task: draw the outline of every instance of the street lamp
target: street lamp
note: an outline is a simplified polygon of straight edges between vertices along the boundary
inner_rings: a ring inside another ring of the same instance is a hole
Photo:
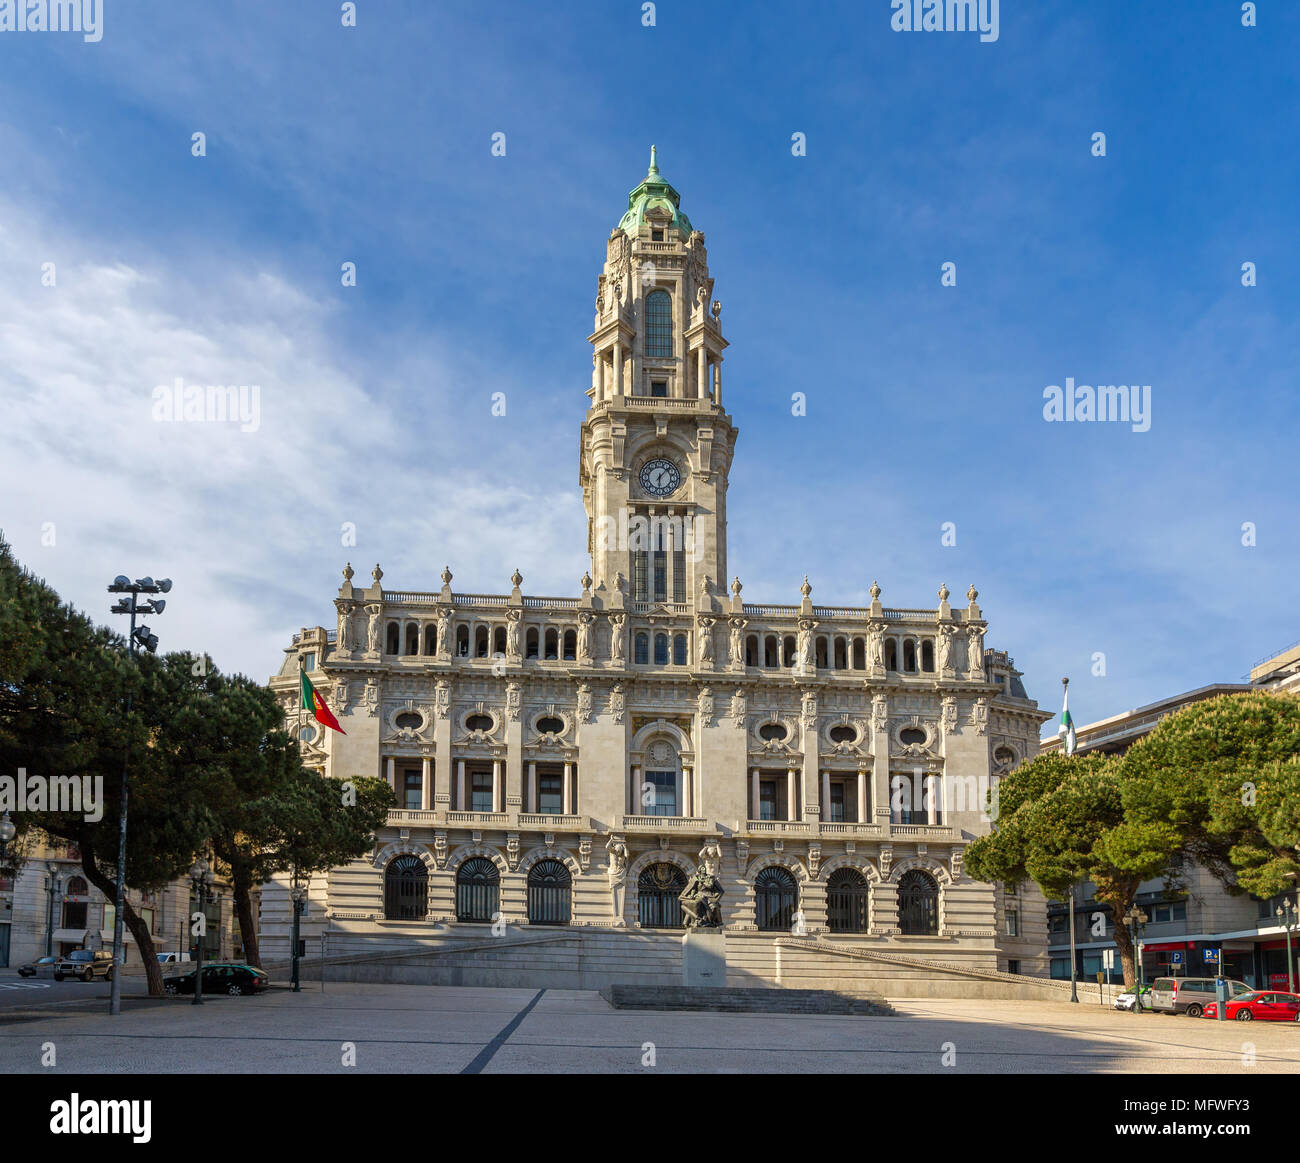
[[[1300,928],[1300,894],[1298,894],[1296,904],[1284,898],[1283,902],[1275,911],[1280,926],[1284,928],[1286,932],[1287,971],[1288,991],[1294,993],[1296,989],[1295,977],[1293,969],[1291,933],[1293,929]]]
[[[1132,944],[1135,966],[1135,991],[1134,1010],[1135,1014],[1139,1013],[1141,1006],[1141,995],[1143,974],[1140,945],[1140,935],[1142,927],[1148,922],[1149,918],[1147,914],[1134,904],[1124,916],[1123,920],[1128,923],[1132,936]]]
[[[47,902],[47,931],[46,956],[52,955],[53,932],[55,927],[54,922],[54,900],[62,891],[61,865],[54,861],[48,861],[47,866],[47,873],[46,886],[48,895]]]
[[[299,934],[300,918],[303,913],[308,894],[308,888],[298,881],[295,875],[291,890],[293,910],[291,963],[291,987],[293,992],[300,992],[299,965]]]
[[[107,589],[109,593],[129,595],[120,599],[111,609],[112,614],[129,614],[128,650],[133,658],[138,645],[153,653],[157,650],[158,638],[145,626],[136,627],[136,614],[162,614],[166,601],[151,599],[139,604],[139,594],[169,593],[172,585],[171,579],[155,580],[147,576],[132,582],[126,575],[117,575]],[[120,1014],[122,966],[124,961],[123,940],[123,914],[124,908],[128,789],[129,719],[131,708],[131,692],[128,687],[125,721],[128,725],[121,780],[119,824],[119,845],[115,892],[115,907],[113,945],[113,967],[110,992],[110,1015]]]
[[[16,911],[15,907],[17,896],[16,890],[17,868],[8,864],[8,846],[16,836],[17,830],[7,810],[0,817],[0,877],[4,877],[7,871],[10,882],[10,907],[11,921],[16,920]]]
[[[212,880],[212,876],[209,866],[202,856],[198,856],[190,871],[190,877],[200,916],[200,922],[197,942],[194,996],[193,1005],[203,1004],[202,989],[203,957],[203,946],[206,927],[206,917],[205,906]]]
[[[1077,1004],[1079,1000],[1077,989],[1076,919],[1075,914],[1075,885],[1071,884],[1069,892],[1069,927],[1071,971],[1071,994],[1070,1001]]]

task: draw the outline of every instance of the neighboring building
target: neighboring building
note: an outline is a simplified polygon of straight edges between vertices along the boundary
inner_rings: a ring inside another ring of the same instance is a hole
[[[587,513],[590,568],[576,597],[526,596],[517,570],[506,594],[457,593],[445,568],[440,590],[386,590],[378,565],[368,586],[355,585],[350,564],[334,601],[338,631],[315,627],[296,635],[271,686],[280,694],[307,763],[337,778],[381,775],[400,801],[367,858],[313,879],[300,943],[313,956],[327,931],[330,952],[484,936],[485,922],[660,934],[670,950],[681,935],[677,895],[706,849],[719,857],[730,946],[768,965],[775,936],[800,932],[982,968],[1046,975],[1044,902],[1031,885],[1010,896],[963,873],[963,848],[990,827],[982,810],[989,783],[1035,752],[1044,715],[1027,695],[1008,654],[984,648],[986,624],[973,586],[955,609],[944,585],[935,608],[886,608],[874,583],[869,606],[816,605],[806,577],[797,604],[746,603],[739,579],[727,587],[727,486],[738,433],[722,401],[723,336],[702,234],[693,228],[653,157],[608,242],[596,296],[589,405],[580,429],[579,483]],[[264,890],[263,949],[268,957],[286,955],[289,912],[283,883]],[[299,667],[308,671],[348,734],[329,732],[300,716]],[[829,527],[843,528],[850,499],[820,514]],[[599,980],[599,966],[584,961],[585,981]]]
[[[16,883],[0,872],[0,968],[17,966],[49,953],[60,955],[82,948],[113,948],[114,902],[106,899],[84,876],[78,847],[37,834],[31,834],[22,840],[22,861]],[[156,892],[142,892],[128,887],[128,898],[150,928],[158,952],[193,948],[187,933],[188,917],[198,907],[191,898],[188,879],[179,880]],[[205,956],[215,958],[237,951],[237,928],[232,931],[233,912],[228,898],[218,898],[205,907],[208,920]],[[124,928],[125,964],[139,968],[140,958],[129,930]]]
[[[1161,880],[1143,882],[1135,903],[1151,918],[1141,933],[1142,963],[1144,979],[1175,973],[1197,975],[1213,971],[1204,960],[1205,948],[1220,948],[1225,973],[1259,987],[1287,988],[1286,932],[1277,924],[1276,909],[1284,902],[1281,896],[1264,902],[1248,894],[1230,894],[1221,881],[1201,865],[1189,861],[1181,870],[1182,889],[1172,894]],[[1215,683],[1077,728],[1077,755],[1092,752],[1119,754],[1150,732],[1165,717],[1205,699],[1259,690],[1295,692],[1300,689],[1300,648],[1300,643],[1252,668],[1249,683]],[[1103,951],[1116,948],[1109,908],[1093,900],[1094,885],[1086,884],[1076,894],[1074,925],[1078,973],[1091,980],[1102,970]],[[1048,921],[1052,977],[1069,978],[1070,968],[1068,905],[1049,902]],[[1040,753],[1060,751],[1061,741],[1057,737],[1041,744]],[[1114,975],[1119,978],[1119,961],[1116,955]],[[1296,902],[1295,891],[1285,896]]]

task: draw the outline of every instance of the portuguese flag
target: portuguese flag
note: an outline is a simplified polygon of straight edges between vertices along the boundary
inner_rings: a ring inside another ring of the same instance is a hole
[[[323,697],[316,691],[305,670],[300,670],[301,677],[303,706],[312,711],[316,720],[328,727],[342,734],[346,734],[339,725],[337,720],[328,707]]]

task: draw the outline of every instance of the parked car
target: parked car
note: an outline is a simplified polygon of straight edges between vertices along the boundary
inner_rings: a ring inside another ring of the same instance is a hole
[[[1124,990],[1115,997],[1112,1007],[1117,1010],[1132,1011],[1134,1004],[1134,991],[1130,988]],[[1151,1010],[1150,994],[1151,988],[1144,985],[1141,989],[1141,1010]]]
[[[214,963],[203,966],[203,994],[222,994],[239,995],[255,993],[268,988],[270,980],[269,975],[263,970],[241,963]],[[194,994],[196,969],[186,974],[171,976],[164,980],[164,990],[168,995]]]
[[[1228,1000],[1225,1005],[1225,1017],[1229,1020],[1248,1021],[1253,1020],[1300,1021],[1300,995],[1274,991],[1255,991]],[[1218,1002],[1211,1002],[1204,1007],[1203,1016],[1218,1019]]]
[[[38,977],[45,978],[54,976],[54,971],[59,959],[55,956],[45,956],[18,967],[17,971],[21,977]]]
[[[84,982],[91,982],[96,976],[110,981],[113,973],[113,956],[110,950],[96,951],[80,948],[58,959],[54,967],[53,976],[55,981],[62,981],[64,977],[74,977]]]
[[[1206,1005],[1217,1001],[1215,978],[1199,978],[1161,977],[1152,982],[1151,995],[1152,1008],[1157,1012],[1172,1013],[1184,1013],[1194,1018],[1202,1015]],[[1230,1001],[1244,994],[1253,992],[1252,987],[1239,980],[1227,979]]]

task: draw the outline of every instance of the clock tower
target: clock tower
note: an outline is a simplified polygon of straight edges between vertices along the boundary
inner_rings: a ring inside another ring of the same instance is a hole
[[[588,545],[595,588],[611,599],[620,586],[630,603],[700,603],[701,595],[723,595],[726,581],[726,488],[737,432],[722,404],[722,352],[727,345],[720,328],[721,304],[713,300],[704,237],[681,211],[678,191],[661,177],[653,145],[648,174],[629,194],[627,210],[610,235],[596,297],[590,405],[581,429],[580,478],[588,520]]]

